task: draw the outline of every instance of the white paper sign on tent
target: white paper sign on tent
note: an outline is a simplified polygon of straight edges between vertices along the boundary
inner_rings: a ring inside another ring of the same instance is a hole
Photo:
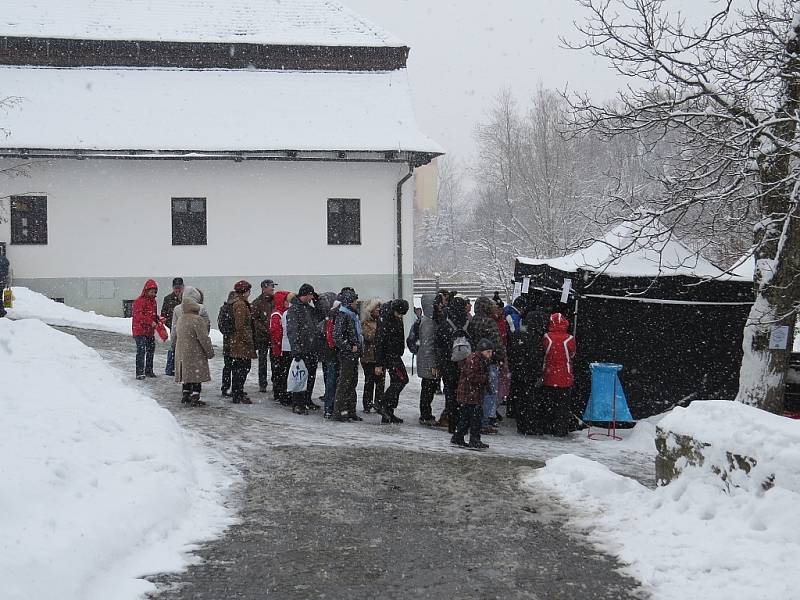
[[[789,335],[789,326],[777,326],[772,329],[769,342],[769,349],[776,350],[784,350],[787,348]]]
[[[562,289],[561,299],[561,303],[566,304],[568,301],[571,288],[572,280],[569,278],[565,278],[564,283]]]
[[[530,282],[530,277],[527,276],[523,278],[522,285],[522,290],[521,288],[522,293],[527,293],[529,292]]]
[[[521,295],[522,291],[522,282],[516,282],[514,283],[514,287],[512,297],[512,302],[518,298]]]

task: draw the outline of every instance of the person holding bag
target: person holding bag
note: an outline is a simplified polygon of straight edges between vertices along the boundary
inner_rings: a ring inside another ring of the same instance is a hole
[[[311,400],[315,381],[319,353],[318,316],[315,307],[311,304],[315,294],[314,289],[310,284],[304,283],[299,290],[286,313],[286,329],[293,358],[297,362],[302,360],[307,368],[307,385],[305,390],[292,393],[292,411],[297,414],[307,414],[309,409],[318,410],[319,406]]]

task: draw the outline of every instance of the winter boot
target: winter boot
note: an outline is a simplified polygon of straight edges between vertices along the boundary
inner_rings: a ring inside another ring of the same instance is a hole
[[[468,447],[474,449],[485,449],[490,447],[486,444],[479,440],[473,440],[471,438],[468,444]]]
[[[200,400],[200,394],[198,393],[195,393],[191,394],[191,406],[206,406],[206,402]]]
[[[183,391],[182,394],[182,401],[181,399],[182,404],[190,404],[191,400],[191,396],[190,392],[186,391]]]
[[[467,443],[463,437],[459,437],[455,435],[451,438],[450,443],[457,446],[466,447]]]

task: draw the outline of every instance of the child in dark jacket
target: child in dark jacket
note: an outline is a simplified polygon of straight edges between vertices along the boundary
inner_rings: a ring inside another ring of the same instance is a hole
[[[489,367],[494,351],[494,345],[487,339],[483,338],[478,343],[476,351],[469,355],[461,364],[460,375],[457,394],[457,400],[460,406],[458,427],[451,439],[451,444],[478,449],[489,448],[481,440],[481,420],[483,416],[483,399],[490,386]],[[468,430],[470,434],[470,439],[468,445],[464,437]]]

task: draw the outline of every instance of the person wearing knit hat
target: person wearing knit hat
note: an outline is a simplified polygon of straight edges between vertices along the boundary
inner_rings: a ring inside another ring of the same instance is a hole
[[[293,299],[289,308],[286,312],[287,333],[294,361],[303,361],[308,371],[308,378],[305,392],[292,392],[292,411],[297,414],[307,414],[309,409],[317,411],[320,407],[312,401],[317,369],[321,339],[317,329],[318,321],[317,309],[311,304],[315,294],[313,286],[307,283],[300,285],[297,296]]]
[[[234,291],[239,294],[249,293],[252,288],[251,284],[245,280],[239,280],[234,286]]]
[[[490,386],[489,366],[492,358],[494,346],[493,342],[483,337],[478,343],[475,351],[462,361],[457,394],[457,400],[460,406],[458,423],[456,430],[451,439],[451,443],[457,446],[475,449],[484,449],[489,447],[481,441],[481,421],[483,414],[483,399]],[[469,430],[470,436],[469,444],[465,440],[465,435]]]
[[[311,284],[305,283],[300,286],[297,295],[297,297],[301,299],[302,302],[306,302],[309,301],[302,298],[310,298],[315,292],[314,288]]]
[[[179,306],[182,300],[182,295],[184,287],[184,282],[182,277],[175,277],[172,281],[172,292],[164,297],[160,314],[164,321],[165,326],[171,331],[173,328],[173,317],[175,309]],[[174,348],[172,345],[168,350],[165,374],[169,376],[174,376]]]

